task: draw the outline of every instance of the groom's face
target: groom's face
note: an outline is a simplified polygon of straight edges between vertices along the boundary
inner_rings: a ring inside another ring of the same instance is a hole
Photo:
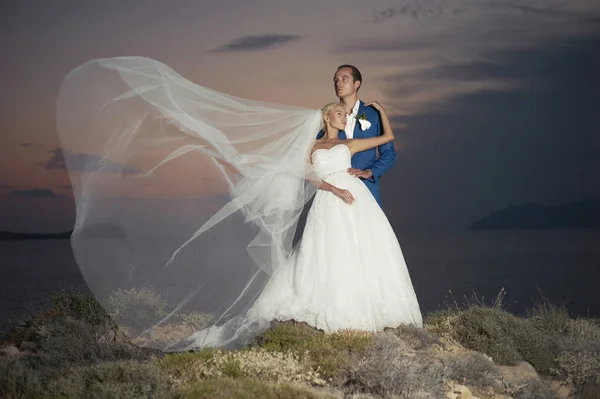
[[[342,68],[337,70],[334,76],[333,83],[334,81],[334,87],[337,97],[342,98],[355,94],[357,90],[361,83],[353,80],[352,71],[350,68]]]

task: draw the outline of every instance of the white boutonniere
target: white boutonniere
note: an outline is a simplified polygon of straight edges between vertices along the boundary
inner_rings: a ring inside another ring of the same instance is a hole
[[[360,125],[361,130],[364,131],[370,128],[371,127],[371,123],[366,119],[366,115],[364,111],[360,116],[356,118],[357,121]]]

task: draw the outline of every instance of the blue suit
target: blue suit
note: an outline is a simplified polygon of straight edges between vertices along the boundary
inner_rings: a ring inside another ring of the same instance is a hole
[[[379,179],[395,164],[396,156],[393,141],[381,146],[357,153],[352,157],[351,164],[352,168],[365,169],[371,169],[373,174],[372,179],[362,179],[366,186],[371,192],[378,203],[381,206],[380,192],[379,187]],[[365,107],[364,103],[360,101],[357,115],[357,119],[364,113],[371,126],[364,131],[361,130],[359,122],[357,121],[354,128],[353,137],[358,139],[363,138],[374,137],[382,134],[382,130],[380,116],[377,110],[371,106]],[[347,139],[346,133],[340,130],[338,138],[343,140]],[[325,131],[320,131],[316,138],[319,139],[323,137]],[[377,152],[379,152],[379,158],[377,158]]]

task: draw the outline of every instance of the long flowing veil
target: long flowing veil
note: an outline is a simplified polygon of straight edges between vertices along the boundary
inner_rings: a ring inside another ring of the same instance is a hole
[[[191,82],[156,60],[140,57],[119,57],[93,60],[71,71],[62,83],[57,102],[57,126],[66,168],[71,180],[76,206],[76,220],[72,237],[73,253],[89,288],[125,333],[139,344],[166,350],[186,349],[202,345],[197,332],[219,330],[218,338],[212,340],[211,346],[230,344],[252,329],[243,316],[273,273],[289,256],[300,213],[317,188],[308,180],[316,180],[307,157],[321,124],[321,111],[242,99],[217,92]]]

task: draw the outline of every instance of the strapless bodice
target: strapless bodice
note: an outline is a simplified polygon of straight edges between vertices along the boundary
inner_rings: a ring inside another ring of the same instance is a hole
[[[344,144],[338,144],[328,149],[317,149],[311,154],[314,169],[318,177],[325,180],[328,177],[342,173],[346,173],[347,169],[351,167],[351,153],[349,147]]]

